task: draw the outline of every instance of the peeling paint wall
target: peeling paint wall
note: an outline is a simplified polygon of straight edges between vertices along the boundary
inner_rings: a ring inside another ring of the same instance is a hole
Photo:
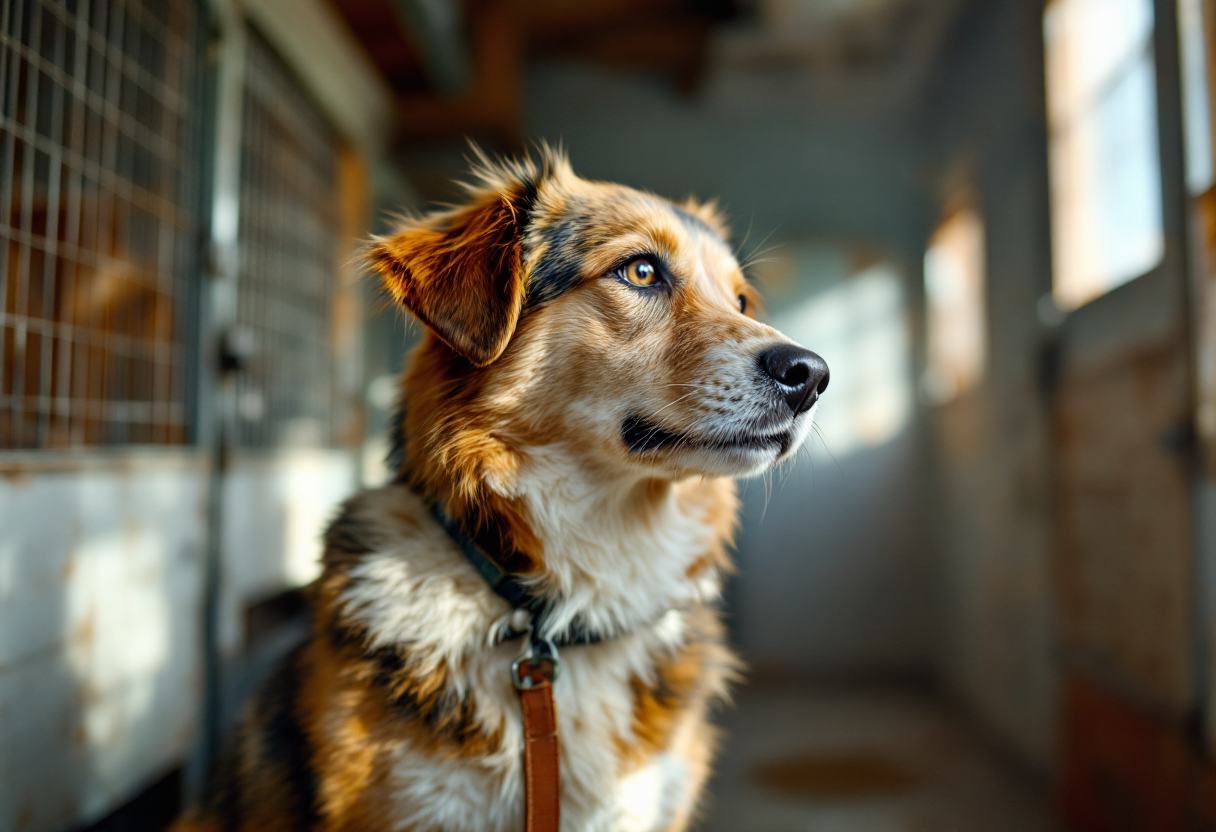
[[[1071,665],[1133,699],[1180,718],[1192,704],[1191,607],[1193,583],[1186,470],[1170,449],[1171,436],[1184,421],[1185,358],[1180,341],[1173,340],[1121,357],[1116,367],[1106,364],[1069,370],[1062,380],[1056,419],[1056,444],[1059,450],[1059,600],[1061,639]]]
[[[0,829],[27,832],[57,829],[96,818],[184,758],[193,740],[200,708],[201,641],[205,479],[200,459],[190,454],[126,455],[119,462],[95,461],[79,472],[38,465],[20,467],[6,463],[0,483],[0,733]]]
[[[207,460],[191,453],[146,454],[136,451],[65,461],[0,462],[0,739],[0,830],[22,832],[62,829],[97,819],[188,757],[199,730],[202,703],[203,585],[206,530]],[[319,569],[320,533],[340,501],[356,489],[355,454],[345,450],[299,450],[237,461],[225,482],[221,650],[234,658],[244,649],[244,613],[250,604],[312,580]]]

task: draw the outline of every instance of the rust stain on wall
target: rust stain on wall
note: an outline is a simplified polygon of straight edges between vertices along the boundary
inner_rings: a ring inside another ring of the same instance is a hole
[[[21,486],[27,483],[31,479],[31,475],[29,471],[20,467],[0,467],[0,478],[14,486]]]
[[[1055,416],[1058,469],[1057,571],[1059,623],[1066,651],[1112,680],[1133,697],[1172,713],[1185,712],[1190,693],[1189,623],[1191,587],[1188,494],[1184,468],[1169,443],[1187,417],[1180,391],[1185,390],[1186,357],[1181,343],[1169,343],[1125,356],[1125,360],[1093,370],[1068,374],[1059,387]]]

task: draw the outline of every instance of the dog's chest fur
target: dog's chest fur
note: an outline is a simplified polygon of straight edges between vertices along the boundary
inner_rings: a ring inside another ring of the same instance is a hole
[[[712,604],[719,591],[718,565],[734,506],[733,486],[724,481],[695,481],[673,489],[642,512],[581,478],[563,476],[538,453],[531,473],[513,484],[546,551],[545,591],[561,596],[549,623],[557,631],[576,618],[613,639],[562,650],[562,675],[555,686],[561,748],[563,830],[660,830],[684,828],[707,772],[713,735],[705,713],[734,670]],[[510,609],[490,589],[430,514],[427,506],[404,485],[361,494],[348,504],[330,532],[325,576],[319,584],[320,638],[335,643],[335,679],[318,686],[322,693],[308,698],[329,715],[314,714],[314,742],[342,749],[352,744],[352,721],[367,722],[364,707],[343,714],[343,701],[381,698],[387,703],[376,726],[359,725],[377,745],[375,755],[353,754],[351,765],[364,767],[369,788],[360,812],[379,817],[388,829],[516,831],[523,823],[522,716],[508,670],[522,643],[492,643]],[[320,777],[347,782],[356,778],[339,764]]]

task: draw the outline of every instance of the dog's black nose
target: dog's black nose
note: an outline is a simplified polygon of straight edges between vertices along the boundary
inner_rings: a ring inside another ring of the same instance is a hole
[[[781,344],[760,353],[759,363],[766,374],[776,381],[789,407],[798,415],[808,410],[828,387],[830,375],[826,362],[815,353],[793,344]]]

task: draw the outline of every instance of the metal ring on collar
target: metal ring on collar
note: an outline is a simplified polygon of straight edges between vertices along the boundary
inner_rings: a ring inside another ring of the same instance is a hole
[[[559,678],[561,669],[561,662],[556,649],[552,642],[545,639],[530,638],[524,652],[513,662],[511,670],[512,682],[517,689],[526,690],[535,688],[543,684],[551,684]]]

